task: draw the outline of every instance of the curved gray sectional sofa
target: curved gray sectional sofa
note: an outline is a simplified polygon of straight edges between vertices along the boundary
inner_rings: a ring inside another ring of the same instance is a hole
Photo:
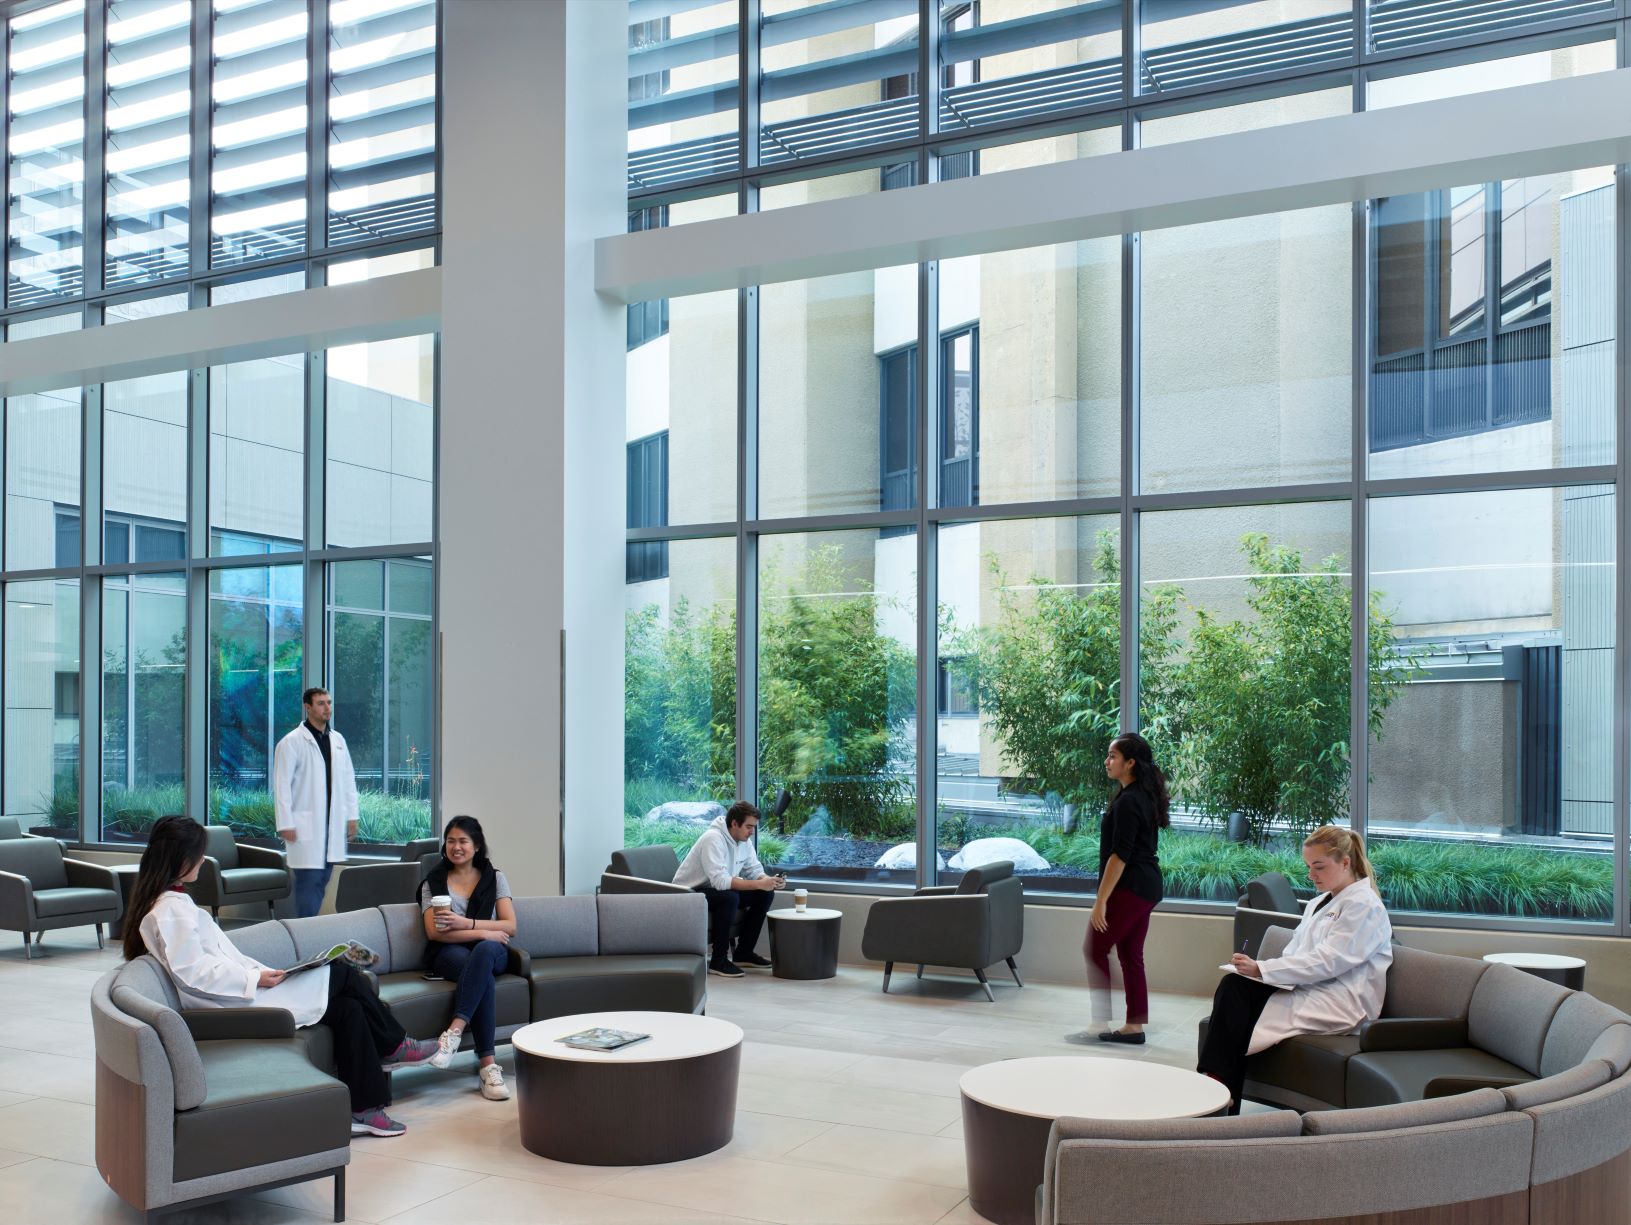
[[[323,1177],[335,1177],[335,1220],[344,1220],[344,1172],[351,1140],[349,1093],[334,1076],[332,1036],[323,1025],[296,1030],[288,1012],[269,1008],[183,1009],[167,973],[148,955],[106,973],[93,987],[91,1007],[96,1049],[96,1156],[105,1183],[147,1218],[252,1190]],[[499,1040],[531,1021],[581,1012],[632,1009],[695,1012],[705,1005],[706,905],[700,894],[681,896],[617,896],[514,899],[519,926],[498,991]],[[419,966],[426,944],[419,907],[395,905],[329,916],[263,923],[228,933],[235,945],[267,965],[287,965],[345,938],[364,942],[382,957],[373,975],[380,995],[412,1037],[435,1037],[451,1021],[455,983],[423,980]]]
[[[1245,1097],[1283,1108],[1271,1113],[1129,1124],[1065,1118],[1053,1126],[1038,1198],[1037,1225],[1215,1225],[1236,1222],[1387,1221],[1389,1225],[1425,1225],[1450,1220],[1511,1225],[1584,1225],[1631,1220],[1631,1017],[1589,996],[1504,966],[1395,946],[1382,1017],[1345,1036],[1293,1038],[1249,1060]],[[1265,936],[1263,957],[1277,954],[1291,932],[1276,928]]]

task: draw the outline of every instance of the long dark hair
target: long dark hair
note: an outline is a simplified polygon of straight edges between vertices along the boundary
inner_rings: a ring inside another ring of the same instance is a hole
[[[187,816],[165,816],[152,827],[123,919],[123,955],[129,961],[147,952],[140,930],[141,923],[160,897],[177,883],[206,854],[208,839],[204,826]]]
[[[1154,761],[1151,746],[1143,737],[1135,733],[1124,733],[1113,739],[1109,746],[1135,765],[1135,775],[1131,786],[1144,790],[1154,805],[1156,825],[1159,830],[1170,826],[1170,795],[1164,774]]]
[[[449,820],[443,831],[440,863],[436,866],[443,871],[451,871],[454,867],[447,858],[445,851],[446,838],[451,831],[458,829],[469,835],[475,846],[475,852],[472,858],[473,865],[481,875],[485,876],[493,868],[488,853],[488,846],[480,822],[474,817],[467,815],[457,815]]]

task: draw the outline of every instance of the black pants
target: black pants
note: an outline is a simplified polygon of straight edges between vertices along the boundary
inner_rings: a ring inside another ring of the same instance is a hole
[[[1206,1039],[1200,1054],[1198,1070],[1219,1080],[1229,1089],[1232,1100],[1230,1113],[1237,1113],[1243,1090],[1247,1052],[1255,1026],[1267,1002],[1277,990],[1260,981],[1237,974],[1226,974],[1217,987]]]
[[[335,1061],[339,1079],[350,1089],[352,1113],[389,1105],[391,1100],[389,1074],[382,1069],[382,1060],[394,1052],[406,1037],[405,1031],[381,1001],[361,973],[342,961],[329,965],[328,1007],[319,1022],[333,1031]]]
[[[707,898],[711,946],[714,958],[728,960],[731,954],[731,932],[739,915],[742,925],[735,945],[739,951],[748,952],[755,948],[772,900],[772,892],[767,890],[740,891],[731,889],[717,889],[703,884],[695,889]]]

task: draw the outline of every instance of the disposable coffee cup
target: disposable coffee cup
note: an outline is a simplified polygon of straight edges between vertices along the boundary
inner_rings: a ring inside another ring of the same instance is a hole
[[[452,906],[452,899],[450,895],[436,895],[431,898],[431,904],[433,911],[439,914],[446,914],[451,912]]]
[[[799,888],[794,891],[794,898],[795,910],[800,913],[804,912],[807,906],[808,894],[806,889]]]

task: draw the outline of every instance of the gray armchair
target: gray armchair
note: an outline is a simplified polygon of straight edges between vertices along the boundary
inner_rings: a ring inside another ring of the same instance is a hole
[[[38,943],[44,931],[83,925],[94,925],[99,948],[103,946],[103,924],[117,920],[122,912],[121,896],[114,873],[106,867],[66,858],[55,839],[22,837],[0,840],[0,929],[21,931],[26,954],[32,958],[32,943]]]
[[[599,892],[603,894],[690,894],[695,891],[673,884],[673,879],[679,868],[679,861],[673,848],[667,844],[641,847],[626,847],[611,853],[611,863],[602,875]],[[733,940],[739,935],[742,921],[739,914],[732,924],[731,936]]]
[[[958,885],[923,888],[910,897],[878,900],[869,909],[861,951],[870,960],[884,962],[883,992],[887,993],[895,961],[917,963],[919,979],[926,965],[970,967],[991,1001],[996,1000],[984,968],[1005,960],[1018,986],[1023,987],[1015,959],[1023,943],[1024,912],[1023,881],[1013,876],[1013,863],[1002,861],[968,870]]]
[[[27,836],[21,827],[19,819],[12,817],[0,817],[0,841],[21,838]]]
[[[292,877],[283,852],[235,842],[230,827],[222,825],[207,825],[208,848],[206,858],[197,878],[187,890],[199,906],[208,906],[217,918],[221,907],[265,902],[275,913],[275,903],[292,894]]]
[[[1295,928],[1302,919],[1302,910],[1289,879],[1280,872],[1267,872],[1249,881],[1238,900],[1234,920],[1231,953],[1240,952],[1256,957],[1266,932],[1273,927]]]
[[[348,865],[341,870],[336,887],[335,913],[362,910],[378,906],[414,902],[423,873],[416,859],[411,862],[396,862]]]

